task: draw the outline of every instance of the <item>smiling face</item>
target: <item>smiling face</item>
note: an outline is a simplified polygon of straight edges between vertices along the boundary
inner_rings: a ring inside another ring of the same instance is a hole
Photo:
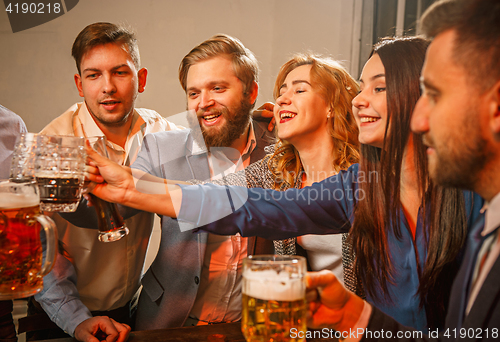
[[[363,144],[370,145],[381,148],[383,147],[385,131],[387,123],[387,105],[386,88],[385,69],[379,56],[375,53],[367,62],[364,67],[361,75],[360,84],[360,92],[352,101],[353,107],[353,111],[359,130],[359,141]]]
[[[302,65],[292,70],[286,77],[283,83],[280,87],[280,95],[276,100],[276,104],[274,108],[274,114],[277,125],[278,135],[280,139],[286,140],[295,145],[300,144],[301,141],[311,141],[319,136],[328,136],[328,122],[327,117],[330,113],[330,109],[323,97],[311,83],[311,65]]]
[[[143,92],[145,87],[147,74],[146,69],[137,70],[126,46],[119,44],[110,43],[96,46],[83,55],[80,65],[81,75],[75,75],[75,80],[80,96],[84,97],[89,111],[98,124],[106,126],[122,126],[130,119],[138,93]]]
[[[250,110],[258,95],[258,84],[254,82],[253,87],[248,91],[249,95],[245,97],[243,83],[237,78],[230,58],[219,56],[195,63],[189,69],[186,80],[187,109],[196,111],[207,146],[230,146],[233,141],[241,136],[247,128],[250,121]]]

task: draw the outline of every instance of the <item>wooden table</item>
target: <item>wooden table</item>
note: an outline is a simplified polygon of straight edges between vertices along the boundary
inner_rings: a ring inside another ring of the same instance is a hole
[[[191,327],[175,328],[144,331],[135,331],[130,333],[128,342],[203,342],[207,341],[214,342],[246,342],[241,331],[241,324],[239,323],[227,323],[201,326]],[[44,340],[47,342],[73,342],[77,340],[71,338],[64,338],[60,339]],[[307,341],[312,342],[333,341],[330,339],[321,339],[307,339]],[[217,339],[217,335],[224,335],[225,339]]]

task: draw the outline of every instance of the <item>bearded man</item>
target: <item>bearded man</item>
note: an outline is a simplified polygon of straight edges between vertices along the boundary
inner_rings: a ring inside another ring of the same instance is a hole
[[[242,169],[265,156],[264,147],[275,141],[267,129],[267,123],[252,122],[252,112],[258,93],[258,65],[255,56],[237,39],[227,35],[219,34],[205,41],[191,50],[182,60],[179,70],[179,80],[186,94],[188,109],[191,115],[190,125],[193,129],[150,134],[145,137],[143,147],[132,167],[165,179],[188,180],[192,179],[209,180]],[[248,255],[273,253],[272,241],[256,238],[244,238],[240,236],[218,236],[206,233],[195,234],[183,228],[183,223],[163,216],[161,242],[156,258],[142,280],[143,289],[140,296],[137,312],[136,330],[144,330],[239,321],[241,317],[241,267],[243,258]]]

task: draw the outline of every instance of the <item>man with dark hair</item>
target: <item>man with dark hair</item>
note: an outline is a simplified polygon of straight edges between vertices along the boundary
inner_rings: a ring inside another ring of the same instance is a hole
[[[110,44],[108,43],[118,44],[123,47],[126,47],[130,57],[136,69],[140,70],[140,56],[136,38],[133,32],[122,26],[104,22],[100,22],[89,25],[81,31],[75,40],[72,49],[72,55],[75,60],[78,73],[81,76],[81,65],[82,59],[87,52],[100,45]]]
[[[422,31],[433,40],[428,50],[421,77],[423,93],[416,107],[412,120],[412,129],[423,135],[423,142],[427,145],[428,165],[432,179],[439,184],[473,190],[482,196],[487,202],[483,210],[483,214],[469,234],[464,259],[451,291],[445,329],[439,336],[436,330],[428,337],[441,339],[496,340],[500,337],[500,159],[500,2],[496,0],[445,0],[434,4],[422,18]],[[361,328],[368,328],[351,337],[370,339],[381,336],[381,332],[385,330],[387,339],[414,340],[416,335],[344,289],[330,273],[309,274],[310,302],[310,327],[331,327],[351,338],[349,332]]]
[[[125,221],[131,233],[119,241],[108,243],[98,241],[98,231],[70,224],[58,214],[53,215],[66,258],[60,257],[51,273],[44,278],[44,290],[28,303],[28,317],[20,321],[20,332],[27,331],[27,339],[34,340],[67,336],[65,332],[82,341],[92,340],[98,328],[111,335],[120,332],[120,340],[125,339],[131,329],[126,325],[133,325],[135,308],[133,298],[137,295],[154,218],[154,214],[143,212]],[[146,89],[147,70],[140,67],[139,51],[135,35],[124,27],[109,23],[94,23],[83,29],[74,41],[72,52],[78,71],[74,78],[77,89],[84,102],[75,104],[45,127],[40,133],[54,135],[107,136],[109,158],[123,165],[129,165],[135,160],[144,136],[149,133],[179,128],[154,111],[135,107],[136,97]],[[87,210],[86,201],[82,201],[81,208]],[[95,215],[94,209],[90,207],[90,212]]]

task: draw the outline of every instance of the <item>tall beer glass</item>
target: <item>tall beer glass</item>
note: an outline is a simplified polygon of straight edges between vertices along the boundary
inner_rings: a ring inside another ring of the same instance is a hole
[[[84,181],[85,162],[86,156],[84,145],[85,141],[83,137],[66,136],[53,136],[38,134],[36,138],[35,176],[40,190],[40,202],[42,211],[50,211],[71,212],[75,211],[78,206],[82,193]]]
[[[98,239],[102,242],[110,242],[117,241],[126,236],[130,232],[119,212],[116,204],[108,202],[90,193],[91,201],[96,211],[98,218],[98,226],[99,232]],[[96,136],[87,138],[92,148],[103,156],[108,157],[106,138],[105,136]]]
[[[305,275],[307,270],[305,258],[298,256],[260,255],[258,256],[250,256],[244,259],[243,264],[242,299],[242,331],[246,341],[305,341],[307,309],[305,296],[306,292]]]
[[[17,181],[0,181],[0,300],[12,299],[30,296],[40,291],[43,286],[42,277],[48,273],[52,268],[57,251],[57,232],[53,220],[41,214],[39,202],[38,188],[35,181]],[[42,268],[42,243],[40,235],[42,226],[45,232],[44,239],[47,243],[45,262]]]

